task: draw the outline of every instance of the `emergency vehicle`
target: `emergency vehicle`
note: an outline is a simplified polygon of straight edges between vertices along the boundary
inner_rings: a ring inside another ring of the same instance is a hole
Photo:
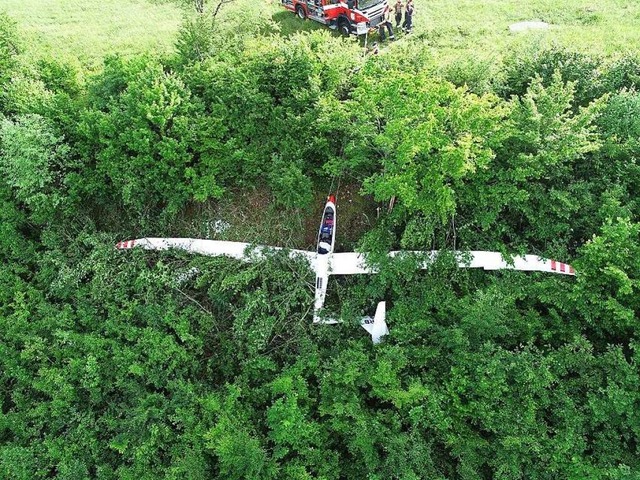
[[[326,25],[330,28],[336,29],[343,35],[347,36],[351,34],[361,35],[366,33],[380,23],[387,0],[350,0],[346,1],[334,0],[281,0],[283,7],[296,13],[299,18],[304,19],[308,18]]]

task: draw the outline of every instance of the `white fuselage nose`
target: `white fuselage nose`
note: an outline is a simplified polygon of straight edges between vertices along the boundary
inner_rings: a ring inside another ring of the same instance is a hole
[[[328,200],[325,206],[318,234],[318,239],[316,251],[317,253],[315,265],[316,269],[315,299],[314,302],[314,323],[335,323],[335,321],[329,320],[324,320],[319,317],[319,312],[323,306],[326,295],[328,279],[329,260],[334,250],[335,244],[336,222],[336,207],[334,201]]]

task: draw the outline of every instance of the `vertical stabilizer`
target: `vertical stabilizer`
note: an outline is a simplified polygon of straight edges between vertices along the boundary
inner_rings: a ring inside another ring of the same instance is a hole
[[[380,343],[382,338],[389,333],[389,331],[385,320],[386,314],[386,302],[383,301],[378,303],[374,317],[364,317],[361,322],[362,327],[371,335],[374,344]]]

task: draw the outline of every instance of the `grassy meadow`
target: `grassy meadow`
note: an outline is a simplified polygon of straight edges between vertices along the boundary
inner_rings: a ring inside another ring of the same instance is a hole
[[[640,17],[640,3],[621,0],[533,0],[526,2],[515,0],[417,0],[413,37],[424,41],[437,57],[450,62],[471,52],[473,57],[487,59],[533,44],[534,48],[557,44],[584,52],[609,54],[640,49],[640,30],[636,27]],[[105,0],[98,2],[87,0],[4,0],[2,8],[18,22],[22,32],[31,38],[34,54],[43,51],[56,55],[75,56],[84,64],[98,62],[105,54],[114,52],[129,53],[150,50],[170,51],[185,11],[172,2],[151,2],[144,0]],[[278,0],[241,0],[237,0],[221,10],[220,22],[227,15],[235,15],[237,11],[259,11],[272,17],[275,35],[286,36],[296,32],[325,28],[313,22],[301,20],[281,7]],[[509,33],[509,24],[525,20],[541,20],[551,24],[550,30]],[[214,7],[218,2],[209,2]]]
[[[565,0],[561,1],[537,0],[526,2],[515,0],[458,0],[454,1],[436,0],[426,3],[422,8],[418,1],[415,32],[427,40],[430,45],[444,52],[463,51],[472,51],[480,55],[501,54],[523,44],[549,45],[553,43],[584,52],[610,54],[630,50],[637,50],[640,46],[640,32],[636,26],[640,16],[640,4],[636,2],[615,0]],[[509,24],[528,20],[540,20],[550,24],[549,30],[514,33],[509,32]]]
[[[85,64],[94,64],[107,54],[116,52],[127,53],[158,49],[165,52],[171,49],[182,18],[182,10],[172,3],[153,3],[142,0],[103,0],[99,1],[77,0],[4,0],[0,7],[16,20],[20,28],[21,34],[30,39],[32,54],[37,55],[41,53],[75,57]]]

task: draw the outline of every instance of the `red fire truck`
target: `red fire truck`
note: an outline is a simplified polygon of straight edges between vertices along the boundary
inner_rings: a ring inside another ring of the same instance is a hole
[[[302,19],[310,19],[326,25],[330,28],[336,29],[345,36],[352,34],[365,34],[380,23],[387,0],[281,0],[283,7],[295,13]]]

